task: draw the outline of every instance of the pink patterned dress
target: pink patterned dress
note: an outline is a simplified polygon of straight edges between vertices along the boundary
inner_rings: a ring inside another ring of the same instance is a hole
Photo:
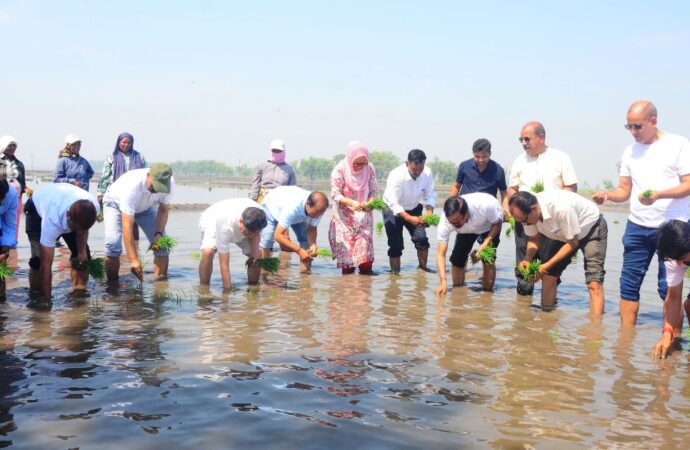
[[[331,176],[331,195],[334,202],[329,230],[329,242],[338,268],[355,268],[362,264],[374,261],[373,237],[373,211],[356,211],[349,207],[339,203],[340,199],[344,197],[357,200],[356,194],[346,185],[341,165],[348,164],[346,159],[338,164],[334,169]],[[368,183],[368,191],[367,200],[378,197],[378,189],[374,167],[369,163],[371,174]]]

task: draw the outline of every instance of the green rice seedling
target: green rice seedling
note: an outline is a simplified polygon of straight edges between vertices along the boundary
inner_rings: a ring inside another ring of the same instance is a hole
[[[102,281],[105,279],[106,273],[104,258],[94,258],[90,259],[83,263],[79,263],[78,259],[71,259],[71,265],[72,269],[77,270],[86,270],[91,278],[97,281]]]
[[[260,258],[253,261],[255,263],[263,270],[271,274],[275,274],[278,272],[280,265],[280,259],[277,257],[268,257],[266,258]],[[251,260],[247,260],[247,266],[253,262]]]
[[[481,261],[491,265],[495,264],[496,252],[496,248],[491,246],[486,246],[481,251],[477,252],[477,259]]]
[[[4,280],[13,276],[14,271],[8,267],[6,263],[4,262],[0,264],[0,280]]]
[[[196,259],[200,259],[201,257],[201,253],[199,252],[192,252],[190,255],[191,258]]]
[[[555,328],[555,329],[549,332],[549,338],[550,338],[552,342],[556,342],[559,339],[560,335],[558,328]]]
[[[617,220],[614,220],[613,222],[614,224],[618,224],[621,223]]]
[[[513,232],[515,231],[516,223],[514,217],[510,216],[508,219],[508,221],[509,227],[506,229],[505,236],[510,237]]]
[[[327,249],[317,249],[317,253],[316,251],[317,256],[320,256],[326,258],[332,258],[333,256],[331,251]]]
[[[378,210],[383,210],[387,207],[386,206],[385,202],[383,201],[381,197],[377,197],[368,202],[365,206],[366,208]]]
[[[542,180],[538,181],[531,187],[532,192],[536,193],[543,192],[544,190],[544,184]]]
[[[435,214],[427,214],[420,217],[425,224],[432,226],[437,226],[440,222],[440,216]]]
[[[651,198],[652,194],[652,190],[648,189],[642,192],[642,196],[645,198]]]
[[[518,271],[525,280],[529,280],[535,277],[538,273],[541,263],[537,258],[529,263],[527,269],[522,268],[521,266],[517,266]]]
[[[166,250],[170,251],[177,245],[177,241],[170,236],[164,235],[159,238],[157,242],[151,244],[149,250],[155,251],[158,250]]]
[[[382,222],[377,222],[375,226],[377,232],[380,233],[381,233],[384,227],[384,223]]]
[[[690,268],[689,266],[685,273],[685,278],[690,278]]]

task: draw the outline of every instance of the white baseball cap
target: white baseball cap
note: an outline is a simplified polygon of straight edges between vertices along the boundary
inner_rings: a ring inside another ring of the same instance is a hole
[[[273,150],[285,151],[285,146],[283,141],[279,139],[275,139],[271,141],[271,145],[270,149]]]

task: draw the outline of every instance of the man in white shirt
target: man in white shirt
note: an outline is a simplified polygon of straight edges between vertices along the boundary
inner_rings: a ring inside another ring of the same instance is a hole
[[[253,262],[261,256],[259,246],[261,231],[267,224],[266,214],[258,203],[250,199],[239,198],[221,201],[214,204],[208,208],[202,213],[199,224],[202,233],[201,254],[199,269],[200,285],[209,287],[213,267],[213,257],[217,251],[219,262],[223,289],[228,291],[232,286],[229,266],[230,258],[230,243],[236,244],[242,251],[244,255],[250,258],[247,268],[248,284],[256,284],[259,278],[260,270],[257,264]]]
[[[454,286],[462,286],[464,283],[467,260],[474,243],[480,237],[481,243],[477,250],[477,253],[490,246],[494,248],[498,247],[503,218],[503,211],[500,203],[495,197],[489,194],[477,192],[447,199],[444,204],[444,213],[439,224],[437,238],[437,268],[440,282],[440,286],[436,291],[438,295],[446,294],[447,288],[445,262],[449,239],[452,233],[458,233],[450,259],[452,265],[451,272]],[[493,289],[496,273],[495,264],[483,262],[483,270],[482,285],[483,289],[489,291]]]
[[[155,244],[164,234],[175,184],[170,165],[163,163],[154,163],[148,168],[137,169],[126,172],[112,184],[103,198],[104,218],[105,261],[108,281],[118,280],[123,240],[130,264],[130,270],[139,280],[143,280],[143,273],[132,231],[135,223],[144,231],[151,245]],[[169,249],[158,249],[154,251],[154,278],[158,280],[167,277]]]
[[[428,272],[435,272],[427,267],[428,251],[430,245],[425,231],[426,225],[421,217],[424,211],[428,214],[432,214],[435,206],[436,198],[432,173],[430,169],[425,167],[426,155],[422,150],[414,149],[409,152],[405,164],[393,169],[388,176],[383,198],[388,208],[382,212],[389,246],[388,254],[392,273],[398,274],[400,270],[400,263],[402,252],[404,248],[403,227],[407,229],[417,250],[419,268]],[[419,202],[422,196],[424,204]]]
[[[55,184],[42,184],[33,194],[24,207],[26,218],[26,231],[31,249],[29,280],[31,291],[40,294],[43,301],[50,302],[52,294],[52,267],[56,241],[59,237],[63,238],[71,252],[70,260],[72,264],[71,278],[73,289],[78,290],[85,290],[89,272],[82,267],[91,257],[88,245],[88,232],[95,222],[100,207],[96,198],[87,191],[71,184],[57,183]]]
[[[664,314],[661,339],[657,343],[652,351],[654,357],[665,358],[674,339],[682,340],[683,315],[682,311],[683,307],[690,323],[690,299],[686,299],[681,308],[682,291],[685,274],[690,264],[690,224],[680,220],[670,220],[662,225],[658,230],[657,239],[658,256],[664,261],[666,272],[666,281],[668,286],[663,310]]]
[[[632,104],[627,113],[625,128],[631,132],[635,142],[626,148],[622,157],[618,187],[608,192],[600,191],[593,196],[593,200],[600,204],[606,201],[623,202],[630,199],[630,213],[623,238],[624,251],[620,282],[620,312],[622,325],[635,326],[639,308],[640,288],[656,249],[657,231],[663,222],[674,219],[688,220],[690,205],[690,144],[686,138],[662,131],[657,128],[657,110],[650,101],[641,100]],[[659,257],[658,290],[661,299],[666,298],[667,285],[663,261]]]
[[[317,227],[329,204],[327,196],[320,192],[311,192],[296,186],[281,186],[270,190],[263,199],[261,206],[266,214],[268,224],[261,232],[260,246],[262,250],[262,257],[270,257],[275,240],[277,241],[283,251],[291,251],[296,253],[300,259],[301,272],[309,273],[312,259],[316,256],[317,248],[316,242],[317,236]],[[289,238],[289,231],[291,227],[295,233],[298,243],[292,242]]]
[[[502,200],[506,219],[509,215],[508,199],[519,191],[530,191],[535,192],[562,189],[577,192],[577,179],[573,165],[567,154],[560,150],[547,146],[545,142],[545,128],[540,122],[533,121],[523,125],[519,140],[525,152],[516,158],[510,172],[508,186],[508,195]],[[527,237],[524,232],[522,224],[517,222],[514,235],[516,252],[516,264],[524,259],[527,243]],[[517,286],[518,293],[522,295],[531,295],[533,291],[533,284],[524,280],[516,269],[515,274],[518,281]],[[541,252],[547,252],[550,245],[548,238],[543,238],[541,245]]]
[[[571,261],[573,254],[580,249],[584,256],[585,279],[589,292],[590,313],[598,316],[604,313],[604,292],[603,285],[605,273],[604,265],[607,247],[607,223],[594,203],[575,193],[564,190],[553,190],[535,194],[522,190],[510,198],[509,203],[510,212],[517,222],[524,224],[524,232],[529,238],[524,259],[518,265],[525,270],[534,258],[544,237],[553,241],[544,258],[537,274],[531,281],[535,283],[542,279],[542,306],[546,308],[553,307],[556,301],[558,279]]]

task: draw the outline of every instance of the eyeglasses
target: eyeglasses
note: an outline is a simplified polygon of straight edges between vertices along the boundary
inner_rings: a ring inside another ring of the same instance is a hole
[[[634,129],[635,130],[641,130],[643,126],[643,124],[635,123],[626,123],[624,126],[625,129],[630,131],[630,130]]]
[[[530,137],[519,137],[518,139],[520,143],[528,143],[530,142],[532,138]]]

